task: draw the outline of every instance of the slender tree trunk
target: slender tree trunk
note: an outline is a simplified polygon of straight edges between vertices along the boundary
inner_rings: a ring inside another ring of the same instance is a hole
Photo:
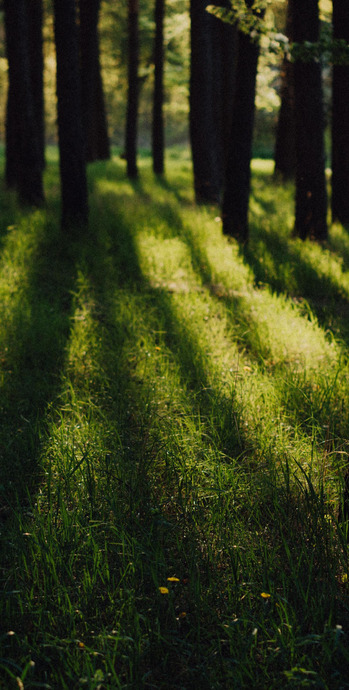
[[[235,87],[237,56],[237,28],[212,16],[213,63],[213,98],[214,118],[217,135],[217,149],[219,176],[219,184],[220,190],[224,189],[224,180],[228,157],[228,149],[231,132]],[[221,0],[218,6],[229,7],[231,3]]]
[[[44,68],[43,45],[43,11],[42,0],[26,0],[27,7],[29,52],[31,85],[39,148],[42,168],[45,168],[45,135],[44,112],[44,87],[43,78]]]
[[[259,51],[259,45],[243,32],[238,31],[238,52],[235,94],[227,166],[226,171],[222,210],[223,222],[223,233],[236,238],[240,242],[245,244],[248,240],[248,212],[250,188],[250,164],[252,152],[252,145],[254,118],[256,81]],[[247,2],[250,7],[254,4]]]
[[[6,46],[9,70],[9,82],[6,127],[6,181],[8,186],[17,188],[21,202],[25,204],[40,205],[43,201],[42,170],[42,164],[32,91],[28,36],[28,27],[27,8],[25,0],[4,0],[5,15]]]
[[[295,229],[297,234],[303,239],[307,237],[318,240],[325,240],[327,236],[327,192],[326,194],[324,143],[323,139],[324,131],[324,124],[321,75],[321,65],[316,61],[304,62],[297,60],[294,65],[295,106],[296,120],[296,208]],[[293,35],[295,43],[302,43],[306,41],[315,42],[319,40],[319,23],[318,0],[292,0]]]
[[[294,78],[294,67],[292,62],[285,56],[282,63],[281,74],[281,102],[276,133],[275,156],[275,174],[285,180],[294,179],[296,168],[295,124]],[[292,31],[292,21],[291,12],[292,6],[289,1],[287,8],[286,34],[290,41],[293,42]]]
[[[337,220],[344,224],[349,224],[349,65],[333,65],[332,106],[332,216],[333,222]],[[343,39],[349,44],[349,5],[348,0],[333,0],[333,39]]]
[[[86,153],[87,161],[101,160],[110,158],[110,151],[101,72],[99,46],[98,25],[100,6],[100,0],[79,0],[80,36],[81,75],[82,93],[82,107],[86,146]]]
[[[163,83],[164,63],[164,22],[165,0],[155,0],[155,34],[154,57],[154,86],[153,105],[152,138],[153,170],[155,174],[163,175],[164,171],[164,120],[163,113],[164,91]]]
[[[62,206],[62,217],[61,221],[63,230],[75,226],[86,225],[88,218],[88,205],[84,142],[81,103],[81,89],[78,35],[75,0],[54,0],[56,53],[57,57],[57,91],[58,125]]]
[[[212,34],[213,18],[206,11],[207,0],[191,0],[190,6],[191,22],[191,59],[190,82],[190,134],[193,164],[195,194],[197,203],[218,203],[220,198],[220,181],[217,126],[214,115],[214,88],[213,49]]]
[[[137,141],[138,117],[139,83],[138,73],[139,53],[139,29],[138,25],[139,19],[139,0],[128,0],[128,94],[127,105],[126,128],[126,143],[125,150],[127,165],[127,175],[131,178],[137,178],[138,174],[137,159]]]

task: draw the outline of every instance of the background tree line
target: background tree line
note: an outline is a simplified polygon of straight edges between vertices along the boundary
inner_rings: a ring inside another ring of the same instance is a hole
[[[117,77],[120,98],[119,119],[123,120],[124,148],[128,176],[137,177],[137,158],[141,92],[148,88],[148,128],[151,133],[154,172],[164,174],[164,105],[179,123],[179,139],[185,136],[186,98],[189,91],[189,129],[192,152],[195,195],[198,203],[222,203],[223,233],[248,241],[248,206],[258,67],[261,49],[264,62],[259,74],[271,73],[271,82],[281,80],[281,102],[275,147],[276,171],[283,177],[296,176],[295,230],[300,236],[323,240],[327,238],[327,198],[325,172],[323,78],[326,57],[311,50],[321,42],[320,10],[332,10],[333,41],[348,43],[349,10],[345,0],[334,0],[320,5],[319,1],[275,0],[268,9],[262,0],[221,0],[209,14],[206,0],[190,0],[189,8],[184,0],[130,0],[117,4],[95,0],[67,0],[48,3],[41,0],[4,0],[2,8],[8,69],[8,91],[6,115],[6,184],[17,188],[22,201],[36,205],[43,202],[42,174],[44,163],[44,77],[47,73],[43,45],[43,36],[51,59],[53,45],[49,28],[53,20],[57,76],[57,110],[62,188],[62,222],[64,226],[76,221],[87,223],[86,162],[109,156],[109,140],[115,141],[115,127],[106,124],[113,106],[105,107],[103,81],[108,94]],[[333,58],[331,99],[332,145],[332,216],[344,223],[349,222],[347,205],[348,193],[348,140],[346,111],[348,100],[348,71],[347,58]],[[282,30],[289,39],[283,58],[270,52],[271,37]]]

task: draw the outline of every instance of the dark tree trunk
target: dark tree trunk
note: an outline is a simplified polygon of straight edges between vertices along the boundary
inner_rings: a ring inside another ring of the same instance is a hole
[[[100,5],[100,0],[79,0],[80,34],[81,77],[82,91],[82,108],[86,147],[86,155],[87,161],[104,160],[110,158],[110,151],[102,81],[99,48],[98,24]]]
[[[282,63],[281,74],[281,102],[276,133],[275,156],[275,174],[285,180],[294,179],[296,168],[295,124],[294,78],[294,67],[292,62],[285,56]],[[286,30],[286,35],[292,43],[292,21],[291,14],[292,4],[288,3],[287,11]]]
[[[295,230],[298,236],[303,239],[307,237],[321,241],[327,239],[327,199],[325,175],[324,169],[325,163],[323,135],[324,135],[324,124],[321,75],[321,65],[316,61],[304,62],[297,60],[294,65],[295,108],[296,118],[296,207]],[[293,35],[295,43],[302,43],[306,41],[315,42],[319,40],[319,23],[318,0],[292,0]]]
[[[127,164],[127,175],[131,178],[137,178],[138,174],[137,159],[137,142],[139,86],[138,70],[139,56],[139,0],[128,0],[128,94],[127,103],[125,152]]]
[[[214,118],[217,134],[217,149],[220,191],[224,186],[224,180],[228,156],[228,149],[231,131],[235,86],[237,55],[237,28],[212,16],[213,63],[213,96]],[[229,7],[231,3],[221,0],[218,6]]]
[[[6,125],[6,182],[9,187],[17,188],[22,204],[39,205],[43,202],[42,171],[42,164],[32,91],[28,37],[28,27],[27,8],[25,0],[5,0],[4,4],[5,14],[6,46],[9,70],[9,82]]]
[[[155,174],[163,175],[164,171],[164,120],[163,113],[164,91],[163,83],[164,63],[164,46],[163,33],[165,0],[155,0],[155,34],[154,57],[154,86],[153,105],[152,138],[153,170]]]
[[[44,88],[43,77],[44,69],[43,46],[43,13],[42,0],[26,0],[27,7],[28,27],[29,49],[30,66],[31,88],[32,92],[40,155],[42,168],[45,168],[45,136],[44,113]]]
[[[349,224],[349,65],[333,65],[332,105],[332,217],[333,221],[337,220],[344,224]],[[348,0],[333,0],[333,39],[343,39],[349,44],[349,7]]]
[[[252,145],[254,118],[256,81],[259,51],[259,45],[243,32],[238,31],[238,52],[236,78],[236,85],[232,121],[222,209],[223,223],[223,233],[236,238],[240,242],[245,244],[248,240],[248,212],[250,188],[250,164],[252,152]],[[252,2],[246,2],[251,8]]]
[[[207,13],[204,7],[208,4],[206,0],[191,0],[190,6],[191,22],[191,60],[190,83],[190,134],[193,164],[195,196],[197,203],[218,203],[220,196],[220,181],[217,124],[214,115],[214,79],[212,29],[214,18]]]
[[[88,206],[85,155],[81,105],[78,30],[76,19],[76,11],[75,0],[54,0],[56,53],[57,57],[57,97],[61,187],[62,201],[62,228],[66,229],[73,226],[86,225],[88,218]]]

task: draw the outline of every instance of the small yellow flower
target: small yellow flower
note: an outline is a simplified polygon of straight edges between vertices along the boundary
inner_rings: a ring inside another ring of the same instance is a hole
[[[168,576],[167,581],[172,582],[179,582],[180,580],[179,578],[175,577],[169,577]]]
[[[178,618],[181,619],[185,618],[187,614],[185,613],[187,612],[183,612],[179,613],[179,614]]]
[[[271,594],[269,593],[263,592],[262,591],[261,596],[263,599],[267,599],[271,597]]]
[[[342,579],[342,583],[346,583],[348,580],[348,574],[346,573],[345,572],[342,576],[341,581]]]
[[[160,593],[163,594],[167,594],[169,593],[169,589],[166,587],[160,586],[159,589]]]

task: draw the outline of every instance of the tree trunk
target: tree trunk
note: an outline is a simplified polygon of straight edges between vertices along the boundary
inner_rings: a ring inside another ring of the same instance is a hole
[[[100,0],[79,0],[80,38],[81,77],[82,91],[82,108],[86,147],[86,161],[104,160],[110,158],[110,151],[101,72],[99,48],[98,23],[100,6]]]
[[[164,121],[163,112],[164,92],[163,83],[164,61],[164,46],[163,33],[165,0],[156,0],[155,5],[155,34],[154,57],[154,84],[153,105],[152,138],[153,170],[155,174],[163,175],[164,171]]]
[[[226,23],[215,17],[212,17],[213,63],[213,96],[214,118],[217,134],[217,149],[220,191],[224,186],[224,180],[228,157],[228,148],[230,139],[234,99],[238,43],[236,26]],[[221,0],[218,6],[230,8],[230,3]]]
[[[131,178],[137,178],[138,174],[137,159],[137,144],[139,85],[138,71],[139,55],[139,29],[138,25],[139,17],[139,0],[128,0],[128,94],[127,105],[126,128],[126,141],[125,152],[127,164],[127,175]]]
[[[280,177],[284,180],[294,179],[296,168],[295,124],[294,80],[294,67],[292,62],[285,56],[282,63],[281,72],[281,102],[276,133],[275,156],[275,175]],[[290,41],[293,42],[292,31],[292,21],[291,14],[292,4],[288,2],[287,10],[286,29],[286,34]]]
[[[28,27],[27,8],[25,0],[4,0],[5,15],[6,46],[9,70],[9,80],[6,127],[6,182],[9,187],[17,188],[21,203],[39,206],[43,201],[42,172],[42,163],[32,90],[28,37]]]
[[[214,18],[207,13],[205,9],[207,4],[206,0],[191,0],[190,6],[191,22],[191,59],[190,82],[190,134],[193,164],[195,196],[197,203],[219,203],[220,193],[220,183],[217,124],[214,115],[214,82],[212,29]]]
[[[295,231],[303,240],[307,237],[321,241],[327,239],[327,198],[324,165],[324,144],[323,140],[324,126],[321,74],[321,65],[315,61],[304,62],[298,59],[294,64],[295,105],[296,121],[296,208]],[[293,35],[295,43],[302,43],[306,41],[315,42],[319,40],[319,23],[318,0],[292,0]]]
[[[85,155],[81,105],[78,33],[75,0],[54,0],[56,53],[57,59],[57,97],[61,187],[62,201],[62,216],[61,221],[63,230],[75,226],[86,225],[88,218],[88,206]]]
[[[43,13],[42,0],[26,0],[27,8],[30,69],[31,87],[37,131],[39,149],[42,168],[45,168],[45,135],[44,112],[44,86],[43,77],[44,69],[43,46]]]
[[[222,209],[223,225],[223,233],[236,238],[240,242],[245,244],[248,240],[248,212],[250,188],[250,164],[252,152],[252,145],[254,118],[256,81],[259,51],[259,45],[243,32],[238,31],[238,53],[236,73],[236,85],[232,121]],[[245,2],[251,8],[252,2]]]
[[[344,224],[349,224],[349,65],[333,65],[332,104],[332,216],[333,221],[337,220]],[[349,7],[348,0],[333,0],[333,39],[343,39],[349,44]]]

